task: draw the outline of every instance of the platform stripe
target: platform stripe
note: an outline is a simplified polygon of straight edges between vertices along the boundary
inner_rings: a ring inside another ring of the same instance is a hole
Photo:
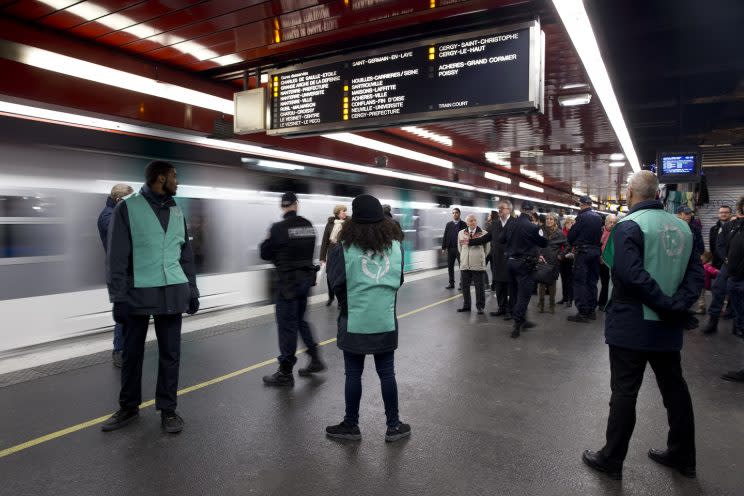
[[[112,413],[45,435],[23,443],[4,449],[0,453],[0,458],[2,458],[27,449],[102,423],[112,415]],[[178,397],[207,387],[236,377],[271,364],[277,363],[277,359],[273,358],[250,366],[182,389],[177,392]],[[441,300],[398,316],[399,320],[461,297],[460,293],[458,295]],[[144,402],[140,405],[140,410],[154,405],[156,400],[152,399]],[[335,342],[337,338],[331,338],[318,343],[319,346],[325,346]],[[307,351],[306,349],[298,349],[297,354],[303,353]]]

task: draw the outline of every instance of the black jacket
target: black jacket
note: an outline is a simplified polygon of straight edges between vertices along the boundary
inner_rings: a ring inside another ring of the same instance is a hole
[[[680,351],[683,343],[683,330],[681,325],[664,321],[648,321],[643,319],[643,303],[656,311],[665,312],[686,312],[699,297],[704,284],[704,271],[699,258],[693,250],[687,263],[686,273],[676,292],[670,296],[665,295],[658,284],[644,268],[644,235],[636,222],[628,221],[618,222],[613,231],[614,256],[612,272],[613,292],[607,311],[605,322],[605,337],[608,344],[629,349],[648,351]],[[655,200],[640,202],[631,209],[630,213],[644,209],[663,209],[662,203]]]
[[[452,221],[448,222],[445,229],[442,241],[442,250],[451,250],[458,251],[458,246],[457,237],[459,232],[467,227],[467,225],[464,221],[460,220],[456,222]]]
[[[310,221],[300,216],[294,211],[289,211],[284,216],[284,220],[273,224],[270,229],[269,237],[260,244],[259,249],[260,255],[263,260],[271,261],[276,266],[277,286],[281,296],[285,298],[293,298],[298,283],[310,278],[315,279],[315,275],[319,267],[314,265],[313,259],[316,237],[314,227]]]
[[[502,232],[517,220],[510,216],[503,227],[500,219],[496,213],[494,213],[494,219],[491,223],[491,230],[487,230],[487,234],[482,237],[471,240],[468,244],[476,246],[490,242],[491,251],[490,252],[492,270],[494,281],[501,282],[508,282],[509,278],[507,264],[507,257],[505,252],[506,244],[499,241]]]
[[[349,303],[347,294],[345,258],[343,248],[340,244],[332,248],[328,255],[327,266],[326,268],[329,282],[337,298],[339,307],[337,342],[338,347],[342,350],[358,354],[374,354],[397,350],[398,340],[397,299],[394,308],[396,313],[395,322],[395,329],[390,332],[367,334],[347,333],[348,305],[354,305],[353,301]],[[404,281],[403,269],[405,257],[401,256],[401,286]],[[404,256],[403,246],[401,242],[401,251]]]
[[[561,230],[558,226],[551,236],[546,228],[542,228],[548,242],[547,246],[539,250],[539,254],[545,259],[546,263],[557,267],[560,263],[559,256],[566,242],[566,238]]]
[[[740,281],[744,279],[744,276],[738,274],[738,270],[742,267],[732,267],[732,260],[729,259],[733,257],[737,261],[744,259],[744,254],[740,253],[736,253],[732,255],[732,249],[731,242],[734,230],[744,229],[744,218],[734,218],[726,223],[717,239],[717,245],[721,256],[725,261],[728,271],[728,277],[735,281]]]
[[[196,271],[188,231],[185,224],[185,241],[181,248],[180,264],[189,282],[187,283],[150,288],[133,288],[132,242],[127,203],[123,201],[118,203],[114,209],[108,233],[107,256],[106,262],[108,291],[111,302],[127,302],[133,314],[144,315],[179,314],[188,311],[190,299],[200,297],[196,282]],[[139,191],[149,203],[165,232],[170,219],[170,207],[175,206],[176,202],[172,197],[154,194],[146,185]]]
[[[539,252],[538,248],[547,246],[548,242],[539,232],[539,227],[532,223],[529,216],[525,213],[521,213],[519,217],[512,222],[508,223],[506,227],[502,230],[498,240],[500,243],[505,244],[505,253],[507,257],[520,258],[531,256],[536,257]]]
[[[332,232],[336,218],[335,216],[330,216],[325,227],[323,235],[321,240],[321,244],[319,258],[320,261],[326,261],[330,243],[330,236]]]
[[[717,239],[720,232],[725,224],[718,220],[714,226],[710,228],[709,235],[709,247],[712,254],[713,255],[712,264],[714,267],[720,270],[723,264],[723,257],[720,256],[717,246]]]
[[[567,237],[568,243],[576,247],[596,246],[597,247],[601,246],[601,237],[604,226],[604,222],[602,217],[591,209],[584,209],[576,217],[575,223],[569,232]]]
[[[109,225],[116,205],[116,202],[109,196],[107,198],[106,205],[98,217],[97,224],[99,235],[103,245],[104,250],[107,250],[107,245]]]

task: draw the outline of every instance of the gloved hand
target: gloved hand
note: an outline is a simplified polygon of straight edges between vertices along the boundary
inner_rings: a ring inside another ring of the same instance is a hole
[[[686,310],[682,311],[665,310],[663,311],[656,311],[662,321],[671,326],[677,328],[688,329],[686,330],[697,328],[697,322],[693,314]]]
[[[198,298],[192,298],[189,303],[189,307],[186,313],[190,315],[192,315],[198,312],[200,306]]]
[[[112,310],[114,320],[116,323],[123,324],[127,322],[130,312],[130,308],[127,302],[115,302],[113,306],[113,312]]]

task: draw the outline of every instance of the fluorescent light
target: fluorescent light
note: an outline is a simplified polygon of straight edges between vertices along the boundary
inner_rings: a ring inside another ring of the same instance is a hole
[[[585,196],[586,194],[584,191],[579,188],[572,188],[572,193],[579,196]]]
[[[571,95],[562,95],[558,97],[558,101],[559,105],[564,107],[571,106],[576,106],[589,104],[592,96],[589,92],[585,94]]]
[[[641,170],[640,164],[611,83],[587,14],[582,0],[553,0],[556,9],[588,74],[594,90],[598,96],[633,171]]]
[[[615,168],[624,167],[626,164],[627,163],[618,161],[619,162],[611,162],[608,164],[610,168],[611,167],[617,167]]]
[[[565,84],[560,86],[561,91],[562,90],[577,89],[589,89],[589,84],[583,83],[573,83],[569,84]]]
[[[434,141],[441,144],[449,147],[453,146],[453,142],[451,138],[443,135],[438,134],[416,126],[406,126],[399,128],[402,130],[420,137]]]
[[[484,177],[495,181],[504,183],[509,184],[513,181],[509,178],[504,176],[494,174],[489,172],[485,172]]]
[[[625,160],[625,155],[621,153],[614,153],[610,155],[610,160],[615,161],[620,161]]]
[[[335,133],[322,135],[322,137],[339,141],[358,146],[410,159],[445,168],[452,169],[454,164],[450,161],[446,160],[434,156],[421,153],[401,147],[380,141],[364,137],[351,133]]]
[[[490,162],[507,168],[511,168],[511,164],[510,160],[511,156],[511,152],[486,152],[485,155],[486,160]]]
[[[527,168],[520,167],[520,173],[527,177],[540,182],[544,182],[544,176],[541,174],[537,172],[526,169]]]
[[[532,185],[532,184],[521,182],[518,183],[519,187],[530,190],[542,193],[544,192],[544,188]]]
[[[254,159],[243,157],[242,156],[241,161],[245,164],[254,165],[267,168],[283,170],[304,170],[305,167],[300,165],[284,163],[280,162],[270,161],[259,159]]]

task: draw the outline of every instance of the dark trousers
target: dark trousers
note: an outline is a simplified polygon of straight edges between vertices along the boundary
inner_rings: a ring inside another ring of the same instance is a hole
[[[385,409],[387,427],[396,427],[400,422],[399,418],[397,385],[394,367],[394,351],[374,354],[376,370],[380,380],[383,401]],[[344,351],[345,375],[345,394],[346,412],[344,420],[357,426],[359,419],[359,409],[362,392],[362,377],[366,355]]]
[[[123,331],[124,325],[119,323],[115,323],[114,329],[113,346],[113,351],[119,352],[123,351],[124,344]]]
[[[562,299],[566,301],[574,299],[573,282],[573,259],[563,259],[560,264],[560,271],[562,291]]]
[[[526,313],[529,302],[535,288],[535,283],[530,270],[524,260],[510,258],[508,261],[508,268],[510,279],[510,294],[513,298],[512,303],[512,314],[515,321],[523,323],[526,319]]]
[[[176,410],[180,360],[181,331],[182,317],[180,313],[171,315],[153,315],[159,352],[158,373],[156,391],[156,409],[163,411],[171,411]],[[128,410],[136,410],[142,401],[141,387],[145,342],[150,316],[146,315],[130,315],[124,327],[124,346],[122,355],[123,361],[121,376],[121,389],[119,398],[120,408]]]
[[[715,317],[719,317],[722,311],[723,307],[728,291],[727,287],[728,273],[728,269],[725,263],[721,268],[718,275],[713,282],[711,288],[712,300],[708,310],[708,315]]]
[[[447,258],[449,281],[449,285],[454,287],[455,283],[455,272],[454,270],[455,262],[456,260],[459,266],[460,259],[460,255],[458,249],[447,249]]]
[[[470,287],[471,281],[474,283],[476,296],[476,308],[482,310],[485,306],[485,271],[481,271],[461,270],[461,280],[463,296],[463,308],[471,308],[471,300]]]
[[[329,301],[332,301],[334,299],[335,295],[332,288],[330,281],[330,279],[326,278],[327,282],[328,292],[328,297]]]
[[[499,281],[494,280],[493,285],[495,287],[497,303],[499,309],[511,313],[511,302],[510,293],[509,282]]]
[[[599,278],[599,247],[591,247],[583,251],[576,254],[573,273],[574,283],[574,295],[577,308],[580,314],[587,315],[595,311],[597,304],[597,286]]]
[[[603,309],[606,305],[608,300],[608,296],[610,276],[610,269],[604,264],[600,263],[599,270],[599,274],[601,287],[598,301],[597,305]]]
[[[307,300],[312,281],[308,279],[298,285],[292,298],[284,298],[279,290],[276,298],[275,313],[278,331],[278,337],[280,354],[278,358],[279,363],[285,372],[291,371],[297,360],[295,355],[297,347],[297,337],[299,333],[311,356],[315,353],[317,346],[308,323],[304,320],[307,304]]]
[[[734,326],[740,331],[744,332],[744,281],[735,281],[729,277],[727,284],[729,297],[729,303],[733,312],[734,322]]]
[[[669,428],[667,448],[671,456],[682,464],[695,466],[695,440],[694,417],[691,399],[687,385],[682,375],[680,352],[649,352],[622,348],[610,345],[609,352],[611,371],[611,391],[610,410],[606,435],[606,443],[601,453],[613,462],[622,463],[626,456],[636,421],[636,400],[643,380],[646,363],[650,364],[654,372],[668,416]]]

